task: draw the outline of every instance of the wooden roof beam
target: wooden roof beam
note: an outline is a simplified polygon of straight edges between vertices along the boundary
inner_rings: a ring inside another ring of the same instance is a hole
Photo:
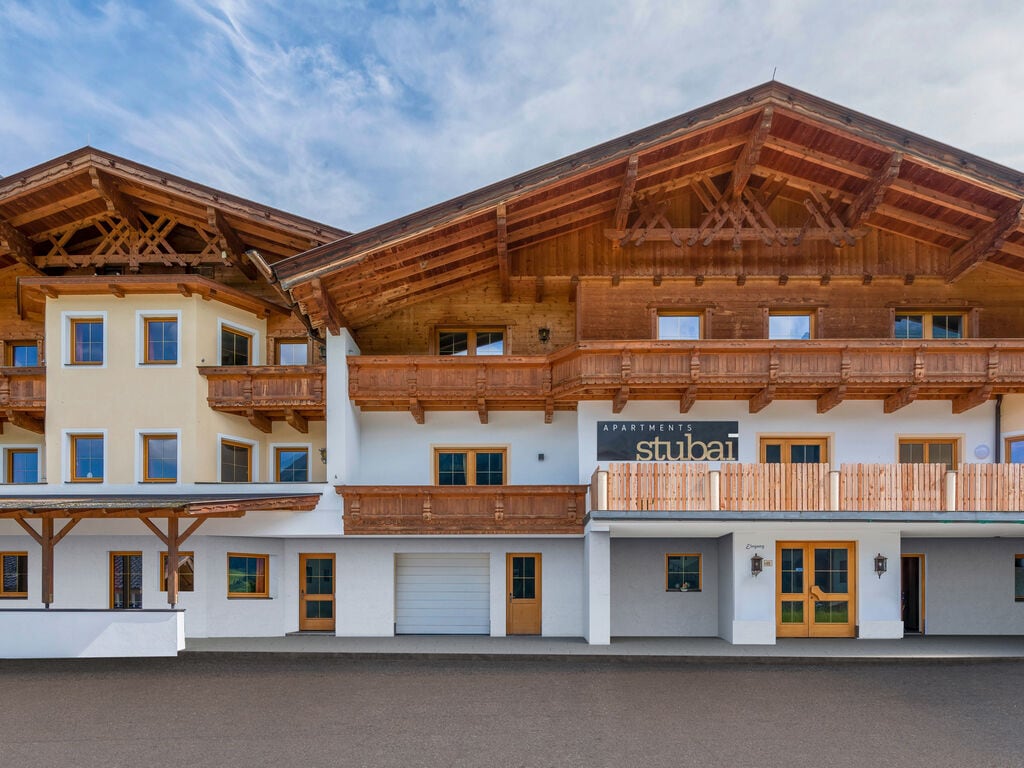
[[[137,233],[143,232],[148,228],[148,224],[142,216],[138,208],[119,188],[116,181],[106,174],[95,167],[88,169],[92,185],[105,201],[109,213],[117,215],[132,229]]]
[[[1024,210],[1024,201],[1019,201],[1014,205],[1005,211],[993,222],[984,228],[967,243],[955,251],[951,257],[952,266],[946,274],[946,283],[952,283],[972,270],[1002,248],[1006,239],[1020,228],[1022,221],[1022,210]]]
[[[315,278],[309,283],[312,290],[311,297],[317,306],[318,313],[323,321],[323,324],[332,335],[339,335],[341,328],[347,325],[344,318],[324,287],[320,278]]]
[[[16,427],[39,434],[45,434],[45,428],[43,420],[13,409],[7,409],[3,415],[4,419]]]
[[[613,229],[624,229],[627,222],[629,212],[632,206],[638,175],[639,155],[635,153],[628,157],[626,174],[623,180],[614,216]]]
[[[7,248],[18,262],[36,269],[32,242],[18,229],[5,219],[0,219],[0,240],[4,240]]]
[[[496,208],[496,247],[499,269],[499,275],[501,286],[502,303],[508,303],[511,298],[511,290],[509,270],[508,239],[506,207],[505,203],[500,203]]]
[[[894,394],[884,399],[883,409],[885,413],[892,413],[908,405],[916,400],[920,390],[919,385],[915,384],[910,386],[905,387]]]
[[[257,280],[258,272],[245,254],[246,247],[235,230],[226,219],[220,210],[210,206],[207,210],[207,222],[216,232],[222,251],[222,257],[234,266],[251,281]]]
[[[730,180],[730,190],[733,198],[739,198],[746,186],[754,169],[757,165],[760,153],[770,133],[774,114],[773,107],[767,106],[761,113],[760,118],[740,153]]]
[[[842,219],[847,227],[854,228],[861,226],[865,221],[877,208],[881,204],[886,192],[892,185],[898,176],[904,155],[899,152],[893,152],[888,161],[868,183],[847,209]]]
[[[285,420],[287,424],[297,431],[303,434],[308,434],[308,419],[300,413],[294,409],[285,409]]]
[[[993,392],[993,385],[988,384],[974,388],[969,392],[952,399],[952,414],[959,414],[971,409],[984,403],[991,399]]]

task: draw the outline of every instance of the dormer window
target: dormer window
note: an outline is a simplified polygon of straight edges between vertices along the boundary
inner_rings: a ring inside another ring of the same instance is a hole
[[[956,339],[963,338],[967,335],[965,317],[964,313],[924,312],[899,312],[894,315],[893,337],[900,339]]]
[[[814,329],[813,314],[809,312],[782,312],[770,311],[768,319],[768,339],[776,339],[805,340],[814,338]]]
[[[481,329],[438,329],[436,339],[438,355],[446,356],[496,356],[505,354],[505,330],[500,328],[483,328]]]

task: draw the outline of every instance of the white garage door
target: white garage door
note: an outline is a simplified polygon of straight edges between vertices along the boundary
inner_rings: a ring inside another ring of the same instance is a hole
[[[489,556],[485,554],[397,554],[396,559],[396,634],[489,634]]]

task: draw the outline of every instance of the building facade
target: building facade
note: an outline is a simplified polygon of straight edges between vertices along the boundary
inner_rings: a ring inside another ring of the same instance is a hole
[[[0,258],[5,258],[0,406],[5,493],[0,505],[4,585],[0,619],[14,629],[6,655],[71,655],[176,650],[191,638],[325,632],[341,635],[456,634],[569,636],[600,644],[622,636],[718,636],[734,643],[769,644],[792,636],[886,638],[925,634],[1024,634],[1024,187],[1020,174],[774,82],[381,226],[351,235],[88,149],[0,181]],[[54,627],[88,621],[97,627],[92,645],[48,648]]]

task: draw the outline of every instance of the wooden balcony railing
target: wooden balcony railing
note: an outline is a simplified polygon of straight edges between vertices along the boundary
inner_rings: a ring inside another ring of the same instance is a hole
[[[363,410],[409,410],[420,423],[426,410],[476,410],[484,422],[490,409],[543,409],[549,422],[555,409],[573,409],[580,400],[611,400],[617,413],[631,400],[676,399],[684,413],[699,399],[747,399],[750,412],[757,412],[776,399],[816,399],[818,412],[826,412],[846,399],[882,399],[887,413],[920,399],[947,399],[957,414],[989,400],[994,394],[1024,392],[1024,340],[969,339],[965,340],[835,340],[781,341],[777,340],[581,342],[544,357],[355,356],[348,359],[350,396]]]
[[[43,435],[46,407],[46,387],[45,366],[35,367],[0,367],[0,427],[4,422]]]
[[[216,411],[246,416],[254,426],[270,434],[273,421],[285,421],[300,432],[308,432],[308,420],[326,420],[325,393],[326,366],[322,365],[305,366],[199,366],[198,371],[208,379],[208,405]]]
[[[335,490],[344,497],[344,530],[347,535],[384,534],[406,535],[415,534],[578,534],[583,532],[587,486],[566,485],[562,486],[338,486]]]
[[[706,463],[680,464],[610,464],[606,470],[596,470],[592,482],[591,505],[598,509],[622,510],[835,511],[879,512],[922,511],[1024,511],[1024,464],[962,464],[953,472],[943,464],[844,464],[834,470],[827,464],[751,464],[723,463],[718,470]]]

